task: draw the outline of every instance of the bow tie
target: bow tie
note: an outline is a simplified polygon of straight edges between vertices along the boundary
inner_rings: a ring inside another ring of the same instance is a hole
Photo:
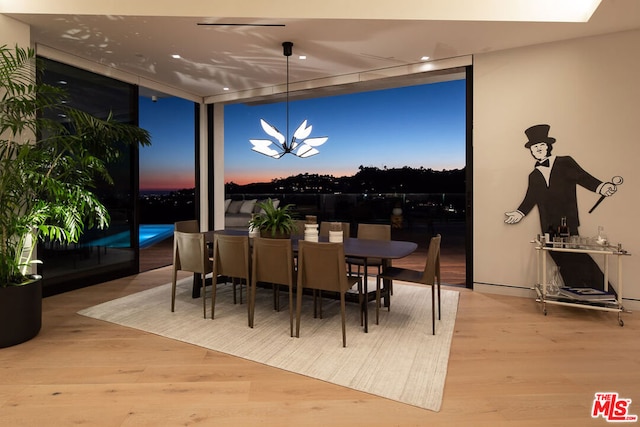
[[[536,167],[539,166],[549,167],[550,166],[549,161],[549,159],[547,159],[541,162],[539,160],[536,164]]]

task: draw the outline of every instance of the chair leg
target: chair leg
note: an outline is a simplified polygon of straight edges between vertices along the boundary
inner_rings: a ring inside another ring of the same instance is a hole
[[[279,290],[279,284],[272,284],[273,298],[274,309],[277,313],[278,312],[280,311]]]
[[[341,311],[342,329],[342,333],[343,347],[346,347],[346,316],[345,297],[345,293],[341,291]]]
[[[171,308],[171,312],[174,312],[175,308],[175,298],[177,282],[177,270],[174,265],[173,271],[172,282],[172,287]]]
[[[300,333],[300,320],[301,316],[302,296],[303,290],[299,286],[297,290],[296,301],[297,299],[296,306],[296,337],[298,337],[299,339]]]
[[[441,320],[441,294],[440,279],[438,275],[437,285],[438,303],[438,319]]]
[[[381,292],[380,289],[380,283],[381,279],[378,275],[376,278],[376,324],[379,324],[379,319],[380,299]]]
[[[290,329],[291,337],[295,336],[294,335],[293,326],[293,289],[292,285],[289,285],[289,304],[290,324]]]
[[[212,304],[211,311],[211,318],[214,319],[215,302],[216,298],[217,284],[217,279],[214,274],[212,283],[212,287],[211,306]]]
[[[387,310],[390,311],[391,300],[391,296],[393,292],[393,280],[389,279],[387,283],[388,288],[385,289],[386,293],[385,294],[385,303],[387,307]]]
[[[431,309],[432,315],[432,334],[435,335],[435,285],[433,285],[431,286],[432,296],[432,311]]]
[[[358,279],[358,299],[360,315],[361,326],[364,326],[364,309],[365,299],[363,295],[363,286],[362,279]]]
[[[247,302],[248,308],[248,319],[249,327],[253,328],[254,326],[255,305],[256,289],[256,283],[252,282],[249,287],[247,291],[248,295],[247,296],[248,304]]]
[[[206,274],[202,272],[201,281],[202,285],[201,290],[201,295],[203,302],[203,316],[206,320]]]
[[[233,301],[234,305],[237,304],[236,287],[236,280],[235,278],[231,278],[232,285],[233,291]]]
[[[317,303],[317,290],[314,289],[313,292],[313,314],[314,318],[317,318],[318,316]]]

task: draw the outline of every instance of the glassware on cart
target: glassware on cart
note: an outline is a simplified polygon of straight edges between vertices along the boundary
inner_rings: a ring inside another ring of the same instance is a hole
[[[608,242],[607,236],[604,231],[604,227],[602,226],[598,226],[598,234],[596,240],[597,245],[602,246],[607,246]]]
[[[547,287],[547,294],[555,296],[559,294],[560,289],[563,285],[562,278],[560,274],[560,268],[556,266],[554,268],[551,280]]]

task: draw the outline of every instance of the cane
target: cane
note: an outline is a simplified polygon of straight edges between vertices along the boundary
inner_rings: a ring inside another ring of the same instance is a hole
[[[620,176],[614,176],[612,179],[611,183],[617,186],[617,185],[621,185],[623,182],[623,178]],[[594,205],[588,212],[589,214],[593,212],[598,205],[604,200],[606,196],[602,195],[599,199]]]

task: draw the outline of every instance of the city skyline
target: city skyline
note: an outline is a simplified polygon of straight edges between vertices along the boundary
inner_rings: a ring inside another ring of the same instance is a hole
[[[459,169],[465,167],[465,80],[454,80],[446,82],[289,102],[289,138],[304,119],[313,127],[310,137],[328,136],[328,141],[319,148],[319,155],[302,159],[289,154],[279,159],[274,159],[252,151],[249,139],[270,139],[260,125],[261,117],[286,135],[286,103],[251,106],[243,104],[225,105],[225,183],[231,182],[242,185],[257,182],[265,182],[302,173],[331,175],[338,177],[355,175],[360,166],[385,168],[422,167],[436,170]],[[193,187],[193,108],[191,102],[174,98],[161,99],[156,103],[141,98],[140,115],[140,126],[151,131],[153,146],[141,149],[140,162],[140,190],[168,190],[184,188],[189,184]]]

